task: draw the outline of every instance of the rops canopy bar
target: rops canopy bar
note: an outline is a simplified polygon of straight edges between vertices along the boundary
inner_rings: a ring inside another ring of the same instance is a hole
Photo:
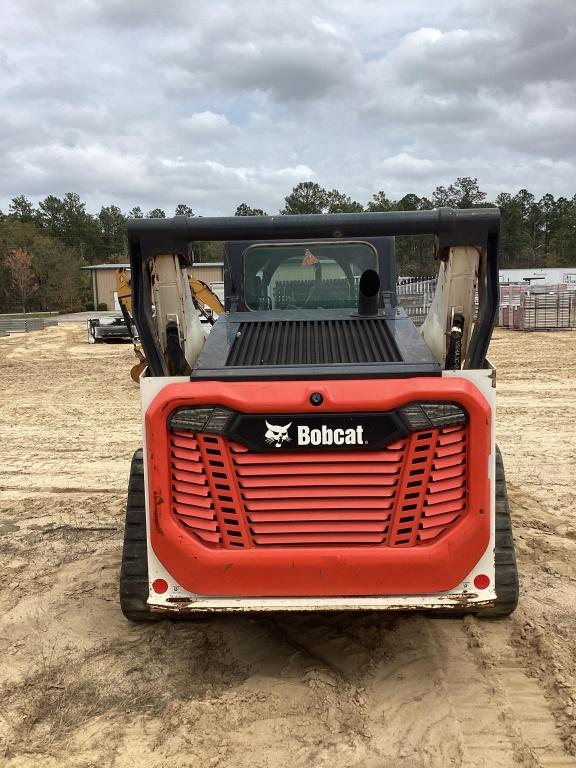
[[[160,253],[187,253],[189,243],[196,241],[249,240],[267,241],[280,239],[388,236],[401,235],[437,235],[441,247],[453,245],[474,245],[485,246],[489,235],[498,233],[501,212],[495,208],[459,209],[441,208],[435,210],[379,212],[373,213],[214,217],[207,218],[178,216],[168,219],[129,219],[128,230],[131,245],[139,244],[141,257],[145,259]]]
[[[451,246],[478,246],[485,250],[485,260],[480,263],[478,288],[480,300],[478,316],[470,343],[469,367],[477,369],[483,366],[497,309],[498,295],[498,239],[500,211],[496,208],[456,209],[440,208],[434,210],[339,214],[287,215],[253,217],[216,217],[210,218],[177,216],[170,219],[129,219],[128,224],[134,315],[152,375],[161,376],[164,372],[163,357],[155,336],[151,305],[147,298],[150,288],[150,273],[146,267],[149,260],[161,254],[179,255],[185,265],[192,266],[191,246],[194,241],[254,241],[267,242],[277,240],[330,238],[357,238],[381,236],[434,235],[437,239],[438,251],[441,258]]]

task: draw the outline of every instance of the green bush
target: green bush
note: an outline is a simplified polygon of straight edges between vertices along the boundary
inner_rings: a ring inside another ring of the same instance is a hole
[[[94,302],[90,301],[89,301],[85,303],[85,311],[94,311]]]
[[[73,314],[78,313],[84,311],[84,307],[81,305],[72,305],[59,310],[58,311],[59,315],[69,314]]]
[[[107,311],[108,309],[107,303],[99,303],[98,306],[98,311]]]

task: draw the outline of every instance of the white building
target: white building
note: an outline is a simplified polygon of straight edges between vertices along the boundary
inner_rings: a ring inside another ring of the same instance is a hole
[[[499,269],[499,285],[529,283],[527,284],[536,285],[540,284],[545,285],[568,284],[576,285],[576,266],[571,267],[520,269]]]

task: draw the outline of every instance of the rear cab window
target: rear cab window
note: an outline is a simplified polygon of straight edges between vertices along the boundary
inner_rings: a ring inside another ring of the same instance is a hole
[[[327,309],[355,307],[357,303],[358,285],[361,274],[367,269],[379,270],[377,254],[372,245],[362,242],[308,242],[252,245],[246,250],[243,257],[244,283],[244,298],[246,307],[251,310]]]

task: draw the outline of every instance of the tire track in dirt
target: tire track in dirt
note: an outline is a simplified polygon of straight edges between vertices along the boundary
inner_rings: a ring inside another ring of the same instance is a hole
[[[512,622],[480,622],[473,617],[467,617],[462,627],[469,641],[468,645],[475,657],[478,668],[482,670],[487,683],[491,688],[495,701],[514,747],[514,754],[521,765],[531,768],[556,768],[575,765],[574,758],[567,754],[561,741],[558,723],[550,709],[537,680],[527,675],[526,668],[521,657],[516,654],[511,635]]]
[[[574,612],[574,559],[576,555],[576,524],[572,518],[558,518],[555,505],[536,497],[521,487],[512,484],[510,497],[515,519],[516,538],[519,555],[524,596],[519,610],[511,619],[511,643],[527,674],[537,680],[546,697],[559,729],[566,751],[576,758],[576,657],[572,640],[576,635],[576,616]],[[561,505],[573,506],[576,496],[570,492],[562,492],[565,485],[559,482]]]
[[[546,693],[549,704],[563,741],[565,750],[572,756],[576,756],[576,690],[557,661],[555,650],[549,640],[550,630],[546,631],[539,627],[532,621],[521,622],[515,620],[512,640],[517,655],[530,676],[538,680],[540,686]]]
[[[414,765],[441,768],[445,766],[461,766],[465,768],[484,766],[506,768],[517,764],[512,758],[513,750],[509,735],[494,706],[494,700],[482,674],[468,648],[467,638],[462,631],[461,619],[434,620],[427,617],[411,616],[399,622],[396,632],[389,638],[381,659],[372,665],[366,677],[368,705],[373,721],[373,731],[378,734],[374,744],[381,755],[391,761],[396,757],[402,765],[411,761]]]
[[[526,675],[521,660],[515,655],[510,636],[510,625],[506,622],[479,622],[471,616],[463,620],[441,620],[414,616],[399,622],[390,642],[395,651],[384,650],[382,659],[373,663],[366,676],[366,705],[373,721],[372,732],[381,734],[374,739],[374,747],[384,759],[416,760],[415,765],[437,766],[456,765],[464,768],[525,766],[529,768],[556,768],[575,765],[574,759],[565,752],[555,720],[536,681]]]

